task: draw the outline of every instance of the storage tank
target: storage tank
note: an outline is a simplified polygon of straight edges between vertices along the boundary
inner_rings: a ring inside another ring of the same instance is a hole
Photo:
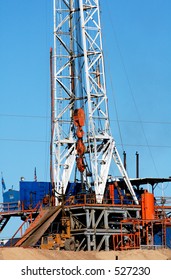
[[[141,203],[142,215],[142,219],[145,220],[153,220],[154,218],[154,194],[150,193],[149,192],[145,190],[143,194],[141,196]]]

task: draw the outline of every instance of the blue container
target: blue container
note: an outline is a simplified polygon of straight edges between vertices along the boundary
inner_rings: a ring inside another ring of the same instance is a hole
[[[162,243],[162,238],[163,240],[162,235],[162,230],[159,230],[154,236],[154,245],[160,245],[161,247]],[[171,249],[171,227],[166,227],[166,246]]]
[[[3,209],[5,212],[12,211],[19,209],[20,205],[19,203],[20,199],[20,195],[19,191],[13,190],[14,189],[9,189],[9,190],[3,193]]]
[[[67,200],[73,196],[76,198],[74,198],[74,202],[75,204],[79,204],[83,203],[83,199],[84,199],[83,195],[88,193],[87,191],[83,189],[82,184],[77,182],[69,182],[65,193],[65,199]],[[70,202],[67,202],[66,205],[69,203],[70,205]]]
[[[66,196],[72,196],[77,195],[77,194],[82,192],[82,187],[81,183],[69,182],[66,190]]]
[[[167,227],[166,230],[166,243],[167,247],[171,249],[171,227]]]
[[[114,189],[114,204],[133,204],[133,198],[130,196],[126,195],[125,191],[124,189],[120,189],[120,192],[115,186]],[[106,199],[107,203],[111,203],[112,199],[109,200],[110,194],[109,187],[108,184],[105,190],[104,197]],[[122,200],[121,198],[122,195]]]
[[[160,229],[154,236],[154,245],[156,245],[161,246],[162,244],[162,232]]]
[[[52,192],[52,186],[50,182],[40,182],[32,181],[34,182],[24,181],[20,181],[20,200],[22,205],[24,205],[24,209],[30,209],[35,208],[38,203],[43,201],[44,198],[48,196],[49,197],[51,196]]]

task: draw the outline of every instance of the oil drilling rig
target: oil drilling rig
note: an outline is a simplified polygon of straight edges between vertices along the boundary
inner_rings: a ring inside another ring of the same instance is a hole
[[[158,183],[171,181],[171,178],[140,178],[130,179],[118,152],[115,141],[111,132],[106,87],[100,16],[99,0],[53,0],[54,18],[54,45],[50,52],[51,86],[51,133],[50,192],[40,201],[41,207],[35,206],[28,210],[23,205],[23,213],[25,213],[25,220],[30,221],[30,225],[19,241],[15,242],[15,246],[34,246],[39,243],[42,237],[47,242],[49,235],[60,248],[62,238],[70,239],[70,245],[67,241],[67,249],[76,250],[113,250],[136,249],[144,246],[153,247],[158,245],[167,246],[167,239],[171,225],[169,198],[155,198],[155,188]],[[116,165],[121,176],[110,175],[112,165]],[[151,193],[140,186],[151,184]],[[4,218],[7,211],[1,213]],[[21,187],[25,184],[28,182],[22,182]]]
[[[99,1],[59,1],[55,1],[54,8],[54,35],[53,84],[54,108],[51,110],[54,112],[53,119],[53,131],[52,142],[53,148],[52,155],[53,159],[52,164],[52,180],[55,184],[56,191],[60,193],[62,189],[65,193],[73,171],[75,175],[74,181],[79,180],[87,189],[95,192],[97,202],[101,204],[105,190],[110,166],[113,159],[118,168],[136,204],[138,204],[137,198],[121,160],[116,147],[114,139],[111,133],[109,119],[105,77],[100,18]]]

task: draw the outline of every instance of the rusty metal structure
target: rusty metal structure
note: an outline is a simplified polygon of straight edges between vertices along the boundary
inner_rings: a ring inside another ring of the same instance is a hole
[[[136,205],[130,194],[126,189],[124,180],[108,182],[106,188],[102,203],[97,202],[95,193],[85,193],[81,191],[74,195],[66,194],[61,196],[62,203],[56,207],[52,205],[52,199],[45,203],[45,200],[40,201],[34,208],[25,210],[24,201],[14,209],[10,204],[2,203],[0,214],[0,231],[2,231],[11,217],[21,217],[23,223],[11,238],[7,246],[13,246],[32,247],[39,246],[41,238],[49,234],[56,234],[60,222],[65,217],[70,220],[70,231],[76,246],[76,250],[93,250],[97,251],[102,250],[124,250],[145,248],[154,249],[164,247],[170,247],[170,243],[171,237],[170,233],[171,225],[171,197],[155,197],[154,190],[157,183],[164,182],[170,182],[171,178],[134,178],[131,183],[136,188],[135,192],[139,198],[139,204]],[[139,189],[139,185],[150,183],[153,191],[149,192],[143,188]],[[15,238],[20,231],[21,236],[16,242]],[[27,223],[27,231],[23,230]]]
[[[51,162],[50,166],[51,174],[51,194],[46,193],[44,198],[32,209],[25,209],[25,201],[21,201],[19,207],[11,211],[10,206],[2,207],[0,214],[0,232],[6,225],[10,216],[21,216],[23,223],[19,230],[28,222],[29,226],[18,241],[14,242],[15,234],[11,239],[11,245],[16,246],[39,246],[40,238],[47,234],[57,233],[59,223],[65,215],[70,221],[70,232],[75,241],[77,251],[82,250],[107,250],[122,250],[144,248],[168,247],[171,239],[171,197],[156,197],[155,189],[158,184],[171,181],[171,178],[139,178],[139,156],[136,152],[137,163],[136,178],[130,179],[126,170],[126,152],[123,164],[111,132],[108,110],[108,103],[106,88],[100,17],[99,0],[53,0],[54,18],[54,46],[50,53],[51,91]],[[109,176],[110,168],[112,164],[118,167],[120,174],[119,178],[113,174]],[[151,186],[151,191],[147,190],[147,184]]]

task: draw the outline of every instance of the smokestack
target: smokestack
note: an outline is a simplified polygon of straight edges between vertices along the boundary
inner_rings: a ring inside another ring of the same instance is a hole
[[[139,154],[140,153],[136,152],[136,178],[139,178]]]

